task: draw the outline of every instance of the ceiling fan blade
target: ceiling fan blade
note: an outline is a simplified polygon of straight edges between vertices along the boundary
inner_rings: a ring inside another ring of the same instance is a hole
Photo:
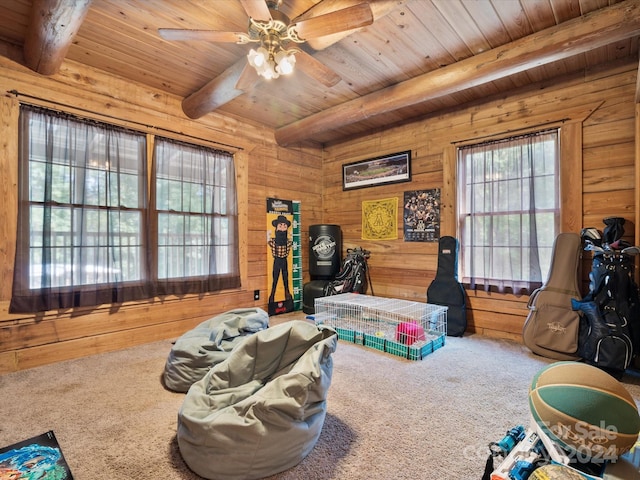
[[[266,2],[265,0],[239,0],[248,16],[255,20],[268,21],[272,19],[272,17]]]
[[[259,79],[259,77],[255,69],[247,62],[240,75],[235,86],[235,89],[245,91],[249,90]]]
[[[233,32],[225,32],[209,30],[174,29],[170,28],[159,28],[158,33],[163,39],[173,41],[188,41],[192,40],[218,42],[233,43],[241,43],[244,34]]]
[[[342,78],[330,68],[306,52],[302,50],[296,49],[296,68],[300,68],[305,74],[326,86],[331,87],[338,83]]]
[[[371,8],[368,3],[362,3],[329,13],[299,21],[290,26],[297,34],[302,39],[306,40],[350,30],[366,26],[373,23],[373,14]]]
[[[299,21],[310,18],[358,4],[362,3],[362,0],[323,0],[299,16],[294,21]],[[406,3],[406,0],[377,0],[368,2],[373,13],[374,23]],[[308,40],[307,45],[317,51],[322,50],[336,43],[352,33],[353,30]]]

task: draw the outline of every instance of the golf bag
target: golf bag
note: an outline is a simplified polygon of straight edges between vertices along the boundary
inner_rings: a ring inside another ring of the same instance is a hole
[[[640,302],[638,288],[634,280],[634,255],[640,252],[638,247],[628,246],[620,240],[624,219],[608,218],[606,222],[605,234],[601,240],[594,233],[595,229],[583,229],[584,248],[593,252],[592,269],[590,273],[589,293],[580,301],[573,301],[573,309],[582,313],[579,338],[579,354],[586,362],[602,369],[619,378],[630,365],[633,359],[640,350]]]
[[[324,289],[324,296],[334,295],[344,293],[365,293],[370,283],[368,275],[368,266],[367,261],[370,256],[370,252],[359,247],[353,249],[349,248],[340,270],[333,280],[326,283]],[[373,295],[373,288],[371,288]]]

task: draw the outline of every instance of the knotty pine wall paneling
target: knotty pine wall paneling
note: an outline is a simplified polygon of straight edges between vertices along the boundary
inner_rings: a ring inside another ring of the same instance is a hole
[[[586,71],[549,82],[505,93],[457,110],[433,115],[411,123],[367,136],[325,146],[323,165],[324,188],[323,192],[324,222],[341,224],[344,248],[360,246],[371,251],[370,270],[375,295],[424,301],[427,287],[435,276],[437,265],[437,243],[403,242],[402,207],[398,213],[398,240],[366,241],[361,239],[361,201],[397,196],[401,206],[405,190],[441,188],[441,235],[456,235],[456,146],[556,126],[561,130],[561,167],[562,231],[578,232],[585,226],[603,227],[602,219],[607,216],[622,216],[627,220],[629,241],[633,241],[636,217],[635,135],[636,129],[634,95],[637,77],[637,63],[610,64],[596,71]],[[528,313],[526,295],[468,290],[468,331],[521,341],[522,327]],[[412,182],[342,192],[342,164],[409,149],[412,151]],[[591,258],[584,252],[581,275],[585,278],[590,268]]]
[[[168,354],[173,339],[210,317],[233,308],[256,306],[266,309],[267,296],[266,197],[300,200],[303,225],[321,222],[321,183],[307,180],[321,178],[322,149],[316,144],[283,149],[276,144],[271,130],[230,117],[212,113],[197,121],[189,120],[182,112],[179,98],[133,84],[72,62],[65,62],[58,74],[47,77],[36,74],[4,57],[0,57],[0,161],[2,175],[0,197],[3,207],[0,213],[0,266],[3,280],[0,284],[0,373],[166,339]],[[71,311],[52,311],[31,315],[8,314],[15,251],[17,203],[18,114],[21,101],[38,104],[155,134],[208,143],[229,145],[235,155],[240,221],[240,263],[242,284],[240,288],[213,294],[156,299],[113,307],[109,305]],[[261,300],[253,301],[253,290],[261,290]],[[308,251],[308,236],[303,235],[303,252]],[[8,92],[19,91],[18,97]]]

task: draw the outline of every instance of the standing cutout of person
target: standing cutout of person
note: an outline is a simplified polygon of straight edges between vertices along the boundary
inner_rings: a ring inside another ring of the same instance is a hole
[[[273,271],[272,276],[273,278],[271,292],[269,298],[269,303],[274,303],[275,295],[277,284],[281,274],[285,291],[285,301],[291,300],[292,296],[289,289],[288,264],[288,258],[293,242],[288,235],[288,230],[292,223],[283,215],[280,215],[271,222],[275,229],[275,238],[270,238],[267,243],[271,250],[273,257]]]

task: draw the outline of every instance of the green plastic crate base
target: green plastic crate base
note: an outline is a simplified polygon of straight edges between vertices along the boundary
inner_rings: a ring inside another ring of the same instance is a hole
[[[343,328],[337,327],[335,327],[335,329],[338,334],[339,341],[340,340],[349,341],[347,342],[355,343],[355,331]]]
[[[444,346],[445,342],[445,336],[441,336],[429,341],[424,341],[418,342],[408,347],[408,360],[422,360],[428,355],[432,353],[436,350]]]
[[[384,352],[385,350],[386,339],[375,335],[368,334],[364,334],[364,346],[379,350]]]
[[[430,340],[418,341],[409,346],[398,342],[374,335],[358,332],[338,327],[336,329],[339,339],[388,353],[411,360],[421,360],[438,349],[444,346],[445,342],[445,335]]]
[[[401,343],[394,341],[390,340],[385,343],[385,352],[404,358],[408,358],[409,348],[408,346]]]

